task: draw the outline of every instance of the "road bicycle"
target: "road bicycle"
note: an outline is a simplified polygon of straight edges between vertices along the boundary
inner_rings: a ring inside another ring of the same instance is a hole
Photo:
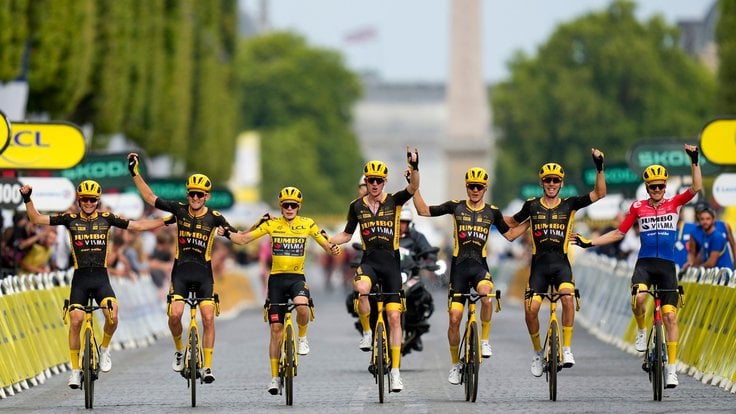
[[[213,297],[199,298],[196,294],[197,287],[190,287],[188,297],[174,297],[171,293],[167,297],[167,303],[170,304],[175,301],[181,301],[189,306],[190,316],[190,321],[187,333],[187,343],[183,354],[184,364],[184,368],[180,373],[187,381],[187,385],[191,392],[191,401],[192,407],[196,407],[196,391],[197,381],[199,378],[200,385],[203,381],[201,370],[204,365],[204,357],[202,344],[196,317],[196,311],[198,306],[203,302],[214,302],[215,310],[215,315],[219,316],[219,295],[214,293]]]
[[[384,303],[387,296],[399,295],[401,303],[402,309],[405,309],[405,297],[403,291],[395,292],[383,292],[381,284],[376,284],[374,290],[365,294],[359,294],[356,299],[361,296],[372,298],[375,302],[377,313],[376,320],[373,331],[373,341],[369,371],[373,376],[378,386],[379,398],[380,403],[384,403],[384,392],[387,386],[388,392],[391,392],[391,383],[390,372],[391,362],[389,348],[389,331],[384,319]],[[357,314],[357,299],[355,305]]]
[[[285,303],[272,303],[267,299],[264,308],[264,321],[268,322],[268,312],[271,307],[277,306],[281,306],[285,307],[284,324],[281,345],[281,355],[279,361],[278,371],[279,379],[279,394],[284,394],[286,405],[293,406],[293,378],[297,376],[298,358],[297,346],[295,330],[293,322],[292,312],[299,306],[309,306],[309,317],[310,321],[314,321],[314,311],[313,302],[310,297],[308,303],[294,303],[290,300]]]
[[[632,308],[635,303],[637,294],[642,293],[650,295],[654,299],[652,326],[649,331],[646,349],[642,369],[647,372],[653,389],[653,399],[656,401],[661,401],[665,380],[665,370],[664,368],[668,361],[660,306],[662,293],[677,293],[681,307],[684,306],[684,291],[681,285],[675,289],[660,289],[654,286],[646,290],[640,290],[638,285],[632,286]]]
[[[476,292],[464,293],[450,293],[450,299],[458,297],[467,298],[468,303],[467,310],[467,316],[464,334],[461,340],[460,347],[461,351],[460,360],[462,365],[461,376],[461,381],[465,386],[465,397],[466,401],[476,402],[479,378],[479,370],[481,362],[480,339],[476,311],[476,302],[485,297],[495,297],[496,301],[495,313],[501,310],[500,303],[501,291],[497,289],[495,293],[490,293],[482,295]]]
[[[574,296],[576,301],[575,311],[579,311],[580,307],[580,297],[579,290],[575,289],[573,293],[568,292],[562,293],[557,291],[554,286],[550,286],[547,292],[535,292],[531,289],[527,291],[527,308],[531,309],[531,302],[534,295],[538,295],[543,299],[547,299],[550,303],[550,314],[547,331],[543,347],[544,355],[543,368],[546,373],[546,377],[549,387],[549,399],[556,402],[557,396],[557,374],[563,368],[562,359],[562,343],[560,323],[557,316],[557,303],[562,297],[569,296]]]
[[[112,299],[105,300],[105,306],[99,306],[94,304],[94,299],[90,296],[86,305],[70,304],[69,299],[65,299],[63,310],[63,318],[66,323],[68,312],[75,310],[80,310],[85,312],[84,322],[82,327],[81,342],[81,348],[82,352],[81,359],[81,366],[82,388],[85,393],[85,409],[92,409],[94,401],[94,383],[98,378],[100,370],[99,362],[100,358],[99,353],[99,348],[94,331],[94,320],[93,313],[97,310],[108,310],[107,315],[108,319],[112,324]]]

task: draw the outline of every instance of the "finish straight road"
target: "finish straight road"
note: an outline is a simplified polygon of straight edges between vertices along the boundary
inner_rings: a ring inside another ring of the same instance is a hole
[[[384,405],[378,402],[377,387],[367,370],[369,354],[358,350],[359,336],[353,325],[354,319],[347,314],[344,291],[325,292],[316,281],[311,281],[316,308],[316,319],[309,330],[311,353],[301,359],[295,383],[294,407],[285,407],[283,396],[272,396],[266,391],[270,376],[267,354],[268,329],[260,308],[247,310],[234,319],[218,321],[213,368],[216,380],[212,385],[198,385],[197,407],[192,409],[186,381],[170,369],[173,344],[169,338],[162,338],[151,347],[113,352],[113,371],[102,374],[95,387],[95,409],[101,412],[156,413],[191,411],[208,413],[235,412],[259,412],[356,413],[365,412],[408,413],[579,413],[608,412],[627,413],[736,412],[736,396],[681,374],[679,388],[665,391],[662,403],[652,401],[651,385],[641,367],[641,358],[597,341],[580,326],[574,332],[573,349],[577,363],[573,369],[563,369],[559,376],[558,402],[549,401],[546,380],[530,375],[531,344],[523,322],[523,307],[506,301],[501,312],[494,315],[491,338],[494,355],[481,366],[478,402],[472,403],[464,401],[463,387],[449,384],[447,379],[450,363],[446,335],[447,321],[445,292],[435,291],[436,312],[431,319],[431,331],[424,336],[424,351],[411,353],[401,361],[405,391],[387,394]],[[0,401],[0,412],[76,413],[85,411],[83,391],[68,389],[66,371],[37,386]]]

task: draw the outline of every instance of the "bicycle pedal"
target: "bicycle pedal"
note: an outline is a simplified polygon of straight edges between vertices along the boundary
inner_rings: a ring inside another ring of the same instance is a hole
[[[642,363],[642,369],[643,371],[648,373],[650,372],[649,365],[647,362],[643,362],[645,363]]]

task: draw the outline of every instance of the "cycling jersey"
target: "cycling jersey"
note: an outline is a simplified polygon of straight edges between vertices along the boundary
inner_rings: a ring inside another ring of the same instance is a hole
[[[352,235],[357,226],[360,225],[360,232],[363,249],[367,251],[374,250],[399,250],[399,218],[402,206],[413,196],[407,191],[402,190],[392,194],[385,194],[384,199],[380,202],[377,212],[374,214],[366,202],[366,197],[355,199],[350,205],[344,232]]]
[[[271,274],[304,274],[304,265],[307,251],[306,247],[308,236],[319,242],[326,241],[319,228],[313,220],[307,217],[297,216],[290,223],[282,216],[275,219],[265,221],[251,231],[251,235],[257,239],[269,233],[271,240],[271,251],[272,255]]]
[[[701,226],[696,226],[691,235],[691,237],[699,247],[702,260],[704,262],[708,259],[712,252],[719,252],[719,257],[714,267],[734,269],[734,265],[732,257],[731,247],[728,241],[728,229],[723,221],[717,220],[713,222],[714,229],[710,234],[706,234]]]
[[[177,246],[175,260],[175,265],[187,262],[194,262],[203,266],[208,266],[211,260],[211,252],[218,226],[230,229],[232,228],[225,218],[217,211],[206,208],[204,213],[199,216],[194,216],[189,213],[188,205],[180,202],[165,200],[157,198],[155,202],[155,208],[172,213],[176,217],[177,229]]]
[[[576,211],[591,204],[590,194],[562,199],[554,206],[547,206],[542,203],[542,197],[529,198],[513,217],[516,222],[522,223],[528,219],[531,221],[532,241],[532,254],[536,255],[540,253],[555,252],[566,254],[568,250],[569,236]]]
[[[75,269],[96,267],[101,268],[107,268],[107,257],[110,245],[109,240],[112,227],[127,229],[130,221],[108,212],[95,212],[86,218],[79,214],[63,213],[49,217],[49,225],[64,225],[69,231],[69,237],[72,250],[72,256]]]
[[[660,258],[674,262],[675,241],[677,237],[678,209],[692,199],[695,195],[691,188],[670,199],[663,199],[656,208],[647,200],[638,200],[633,202],[626,217],[618,229],[621,233],[626,233],[632,226],[635,220],[638,220],[641,244],[638,258]]]
[[[493,225],[503,234],[509,230],[500,211],[497,207],[484,203],[482,207],[476,209],[470,206],[467,200],[451,200],[439,205],[429,207],[430,216],[439,216],[449,214],[453,214],[454,233],[453,263],[460,263],[468,259],[473,259],[480,263],[486,263],[488,237]]]

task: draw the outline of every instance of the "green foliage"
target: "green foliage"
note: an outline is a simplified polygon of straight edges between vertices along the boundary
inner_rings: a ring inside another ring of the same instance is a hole
[[[548,41],[539,48],[537,56],[533,57],[517,54],[510,64],[511,78],[495,87],[492,94],[492,105],[495,124],[501,133],[499,147],[498,179],[494,184],[495,199],[502,204],[516,196],[521,181],[536,181],[537,166],[552,161],[561,163],[573,180],[579,176],[581,169],[590,165],[590,147],[597,147],[604,151],[609,162],[625,161],[627,149],[640,140],[668,137],[694,137],[712,114],[715,83],[712,74],[677,47],[678,31],[668,26],[658,16],[642,24],[635,19],[633,2],[620,0],[612,3],[607,10],[586,15],[558,27]]]
[[[89,90],[95,49],[95,18],[96,2],[92,0],[66,1],[33,0],[28,9],[28,18],[30,30],[28,39],[31,49],[28,78],[29,84],[29,112],[42,111],[50,113],[52,117],[64,119],[70,115]]]
[[[736,31],[733,30],[736,25],[736,0],[719,0],[718,10],[720,16],[717,24],[716,33],[716,39],[718,46],[719,67],[718,74],[719,86],[717,90],[718,114],[736,114]]]
[[[0,11],[0,82],[5,82],[13,80],[21,75],[24,51],[26,46],[28,35],[28,9],[30,0],[12,0],[8,1],[4,1]]]
[[[240,88],[242,92],[241,120],[243,129],[261,131],[263,140],[261,154],[264,186],[262,190],[266,201],[274,198],[268,196],[286,185],[295,185],[302,189],[306,200],[319,200],[318,211],[325,213],[342,212],[355,193],[355,183],[361,160],[357,138],[351,130],[352,107],[362,92],[358,78],[346,69],[341,57],[335,52],[308,46],[304,39],[295,34],[281,32],[242,41],[237,65]],[[305,213],[309,212],[309,203],[305,201]]]

